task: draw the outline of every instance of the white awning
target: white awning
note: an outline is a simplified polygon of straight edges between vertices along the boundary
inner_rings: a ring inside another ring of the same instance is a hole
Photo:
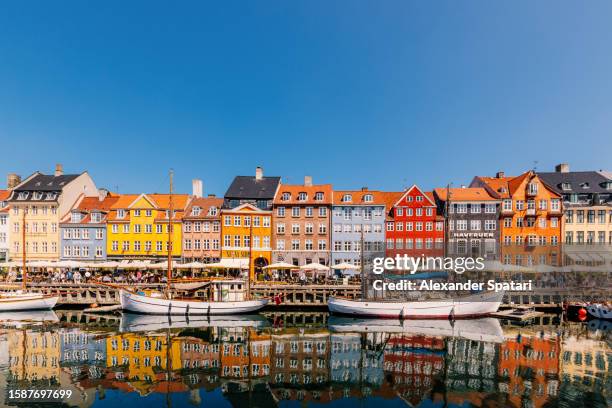
[[[220,262],[208,264],[205,266],[208,268],[233,269],[249,269],[249,258],[223,258]]]
[[[323,271],[328,271],[331,269],[330,268],[326,266],[319,263],[311,263],[300,266],[300,269],[304,270]]]
[[[274,263],[264,267],[263,269],[269,270],[272,269],[299,269],[299,267],[295,265],[284,262],[280,262],[278,263]]]

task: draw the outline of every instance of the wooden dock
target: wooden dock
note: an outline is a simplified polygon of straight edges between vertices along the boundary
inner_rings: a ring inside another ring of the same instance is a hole
[[[541,316],[545,314],[540,311],[536,311],[535,309],[527,307],[517,307],[499,311],[491,314],[492,317],[495,317],[510,320],[521,321],[525,321],[533,319]]]

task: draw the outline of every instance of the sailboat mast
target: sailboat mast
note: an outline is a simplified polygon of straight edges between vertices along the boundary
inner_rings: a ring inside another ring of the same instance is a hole
[[[252,262],[252,252],[253,230],[253,218],[255,217],[252,217],[249,224],[249,246],[248,263],[248,267],[246,283],[246,300],[250,300],[250,296],[251,284],[250,274]]]
[[[26,282],[27,278],[26,257],[26,218],[27,206],[24,205],[22,218],[23,222],[22,235],[22,264],[23,269],[22,274],[22,288],[25,292],[27,286]]]
[[[365,276],[364,255],[364,226],[362,223],[361,228],[361,238],[360,247],[361,253],[360,253],[361,275],[361,280],[362,286],[361,290],[362,294],[362,299],[363,301],[366,297],[366,285]]]
[[[174,171],[170,170],[169,179],[170,177],[170,186],[169,203],[168,226],[168,253],[167,286],[168,292],[170,291],[172,274],[172,251],[173,247],[172,242],[173,226],[172,222],[174,209],[173,206],[173,172]]]

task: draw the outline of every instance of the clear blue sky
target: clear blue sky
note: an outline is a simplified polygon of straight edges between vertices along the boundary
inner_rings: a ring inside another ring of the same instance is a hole
[[[98,185],[125,192],[165,191],[168,168],[174,167],[179,191],[189,192],[192,178],[203,178],[206,192],[223,194],[234,175],[254,174],[255,165],[263,165],[266,175],[281,175],[286,182],[301,182],[305,173],[339,188],[371,187],[395,191],[416,182],[425,188],[469,182],[475,174],[487,175],[501,169],[512,175],[534,166],[549,171],[557,162],[568,161],[574,169],[612,169],[612,1],[536,1],[308,1],[190,2],[120,1],[4,2],[0,8],[0,170],[2,177],[9,172],[51,171],[57,161],[69,172],[89,171]]]

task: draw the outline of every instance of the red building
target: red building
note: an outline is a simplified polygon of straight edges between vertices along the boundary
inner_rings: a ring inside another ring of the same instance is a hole
[[[444,222],[443,217],[437,214],[437,207],[431,192],[423,192],[418,186],[414,185],[402,193],[388,193],[389,198],[394,201],[387,203],[386,236],[386,256],[392,257],[396,255],[421,256],[444,256]]]

